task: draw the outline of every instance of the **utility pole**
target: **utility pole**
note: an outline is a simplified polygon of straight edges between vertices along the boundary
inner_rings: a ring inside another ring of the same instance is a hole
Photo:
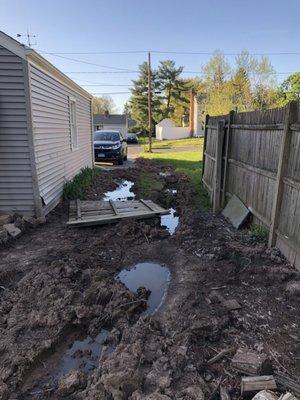
[[[149,139],[149,152],[152,152],[152,108],[151,99],[152,95],[151,82],[151,55],[149,51],[148,54],[148,119]]]

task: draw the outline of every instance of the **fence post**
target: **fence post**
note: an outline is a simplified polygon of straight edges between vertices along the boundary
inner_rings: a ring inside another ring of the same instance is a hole
[[[216,214],[220,210],[221,206],[221,186],[222,168],[223,148],[224,132],[224,128],[225,124],[224,120],[218,121],[217,130],[216,146],[215,163],[215,171],[213,191],[214,191],[213,200],[213,213]]]
[[[231,133],[232,129],[231,125],[233,124],[234,120],[234,116],[235,112],[233,110],[231,111],[230,111],[228,120],[226,137],[225,148],[224,172],[223,177],[222,194],[222,198],[221,202],[222,208],[225,206],[226,194],[226,189],[228,177],[228,160],[230,151],[231,137]]]
[[[278,225],[283,194],[284,185],[283,182],[283,178],[286,172],[288,161],[290,146],[291,136],[291,132],[290,125],[297,121],[298,111],[298,101],[291,101],[288,105],[286,111],[284,124],[284,128],[281,145],[278,164],[277,175],[273,204],[271,219],[271,223],[269,235],[269,239],[268,243],[269,247],[274,246],[276,242],[276,232]]]
[[[209,117],[208,113],[207,115],[206,113],[205,119],[204,136],[203,152],[202,163],[202,180],[204,176],[205,164],[205,154],[206,150],[207,136],[207,128]]]

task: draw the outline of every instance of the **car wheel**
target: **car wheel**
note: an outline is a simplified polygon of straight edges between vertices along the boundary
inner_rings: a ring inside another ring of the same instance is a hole
[[[124,161],[127,161],[127,152],[124,157]]]
[[[121,157],[118,161],[118,165],[123,165],[123,157]]]

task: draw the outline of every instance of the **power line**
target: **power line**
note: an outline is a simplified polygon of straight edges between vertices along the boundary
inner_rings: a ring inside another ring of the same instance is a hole
[[[111,87],[127,87],[132,86],[132,83],[128,84],[105,84],[98,83],[94,84],[81,84],[81,86],[85,86],[85,87],[89,86],[96,87],[94,86]]]
[[[66,71],[63,73],[68,74],[107,74],[126,73],[138,73],[141,71]],[[273,72],[269,74],[276,75],[287,75],[295,73],[299,71],[288,71],[284,72],[280,71],[282,72]],[[203,75],[203,71],[182,71],[183,74],[194,74]],[[251,72],[248,74],[253,75],[263,75],[264,73],[265,72],[259,73],[251,73]],[[230,74],[227,75],[230,76]]]
[[[108,68],[121,71],[132,72],[137,72],[126,68],[122,68],[111,66],[102,65],[86,61],[73,58],[63,56],[53,53],[44,53],[46,54],[61,58],[72,61],[82,63],[89,65],[97,66],[99,67]]]
[[[66,54],[75,55],[90,55],[113,54],[146,54],[150,50],[136,50],[138,51],[132,50],[134,51],[106,51],[84,52],[52,52],[38,51],[42,54],[62,55]],[[149,52],[156,54],[168,54],[191,55],[206,55],[210,56],[215,54],[215,51],[211,52],[189,51],[168,51],[152,50]],[[296,55],[300,55],[300,52],[250,52],[249,55],[258,56],[279,56]],[[236,53],[230,52],[222,52],[223,55],[228,56],[237,56],[241,54],[241,52]]]

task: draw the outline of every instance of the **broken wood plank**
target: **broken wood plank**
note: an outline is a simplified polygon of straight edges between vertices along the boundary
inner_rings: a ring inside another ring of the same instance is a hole
[[[270,389],[268,390],[277,389],[277,385],[273,376],[274,375],[266,375],[264,376],[242,377],[241,382],[241,395],[243,396],[263,390]]]
[[[135,219],[152,218],[161,215],[169,214],[170,211],[163,208],[149,200],[150,201],[111,201],[80,201],[80,215],[78,212],[77,202],[70,202],[69,220],[66,225],[73,226],[89,226],[96,225],[119,222],[122,219],[137,218]]]
[[[213,357],[207,361],[207,365],[210,365],[220,360],[225,357],[225,356],[230,354],[234,352],[235,351],[235,347],[232,347],[225,349],[220,352]]]
[[[258,354],[254,352],[247,349],[240,348],[237,351],[232,360],[232,367],[236,370],[247,375],[266,375],[272,373],[273,369],[272,370],[272,365],[270,360],[266,354]]]
[[[81,212],[80,202],[80,199],[77,199],[76,201],[77,217],[79,219],[83,218],[82,217]]]
[[[279,387],[284,389],[285,390],[289,390],[289,391],[297,396],[300,396],[300,384],[299,380],[297,381],[292,378],[287,376],[280,373],[275,373],[274,376],[277,383]]]
[[[220,385],[220,396],[221,400],[231,400],[231,398],[227,389],[222,385]]]
[[[117,209],[115,205],[113,200],[110,199],[109,202],[113,211],[114,211],[114,214],[117,215],[119,214]]]

